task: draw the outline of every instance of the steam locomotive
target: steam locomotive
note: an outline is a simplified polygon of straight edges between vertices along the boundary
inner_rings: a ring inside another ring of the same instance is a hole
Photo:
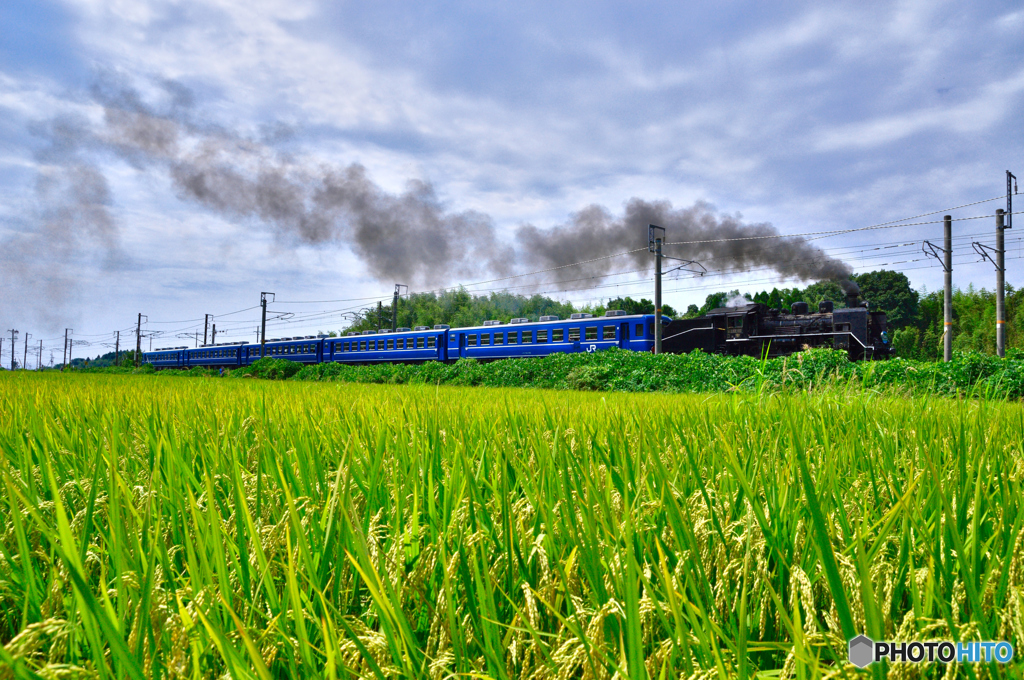
[[[227,343],[196,348],[174,347],[143,353],[142,360],[158,369],[203,367],[210,368],[233,368],[249,365],[263,356],[288,359],[300,363],[417,363],[427,361],[451,362],[465,357],[486,361],[509,358],[537,357],[560,353],[595,352],[614,347],[632,351],[649,352],[654,350],[656,316],[651,314],[630,315],[621,310],[610,310],[601,318],[580,312],[563,321],[556,316],[543,316],[537,321],[517,317],[507,324],[488,320],[480,326],[453,329],[446,325],[351,333],[343,337],[311,336],[272,339],[263,344]],[[847,350],[851,359],[883,358],[892,354],[886,335],[886,318],[883,312],[870,311],[866,302],[835,310],[831,301],[820,302],[817,313],[811,313],[804,302],[794,303],[789,313],[754,303],[711,310],[704,318],[677,320],[662,315],[663,350],[668,353],[686,353],[698,348],[710,353],[781,356],[811,347],[831,347]]]
[[[819,303],[817,312],[812,312],[806,302],[794,302],[790,310],[774,309],[758,303],[712,309],[704,317],[672,321],[664,331],[663,350],[670,353],[685,353],[698,349],[711,353],[773,357],[790,354],[807,348],[826,347],[847,351],[851,360],[868,359],[883,359],[891,356],[893,351],[888,338],[885,313],[871,310],[868,302],[859,300],[859,296],[853,295],[847,297],[847,308],[836,309],[833,301],[825,300]]]

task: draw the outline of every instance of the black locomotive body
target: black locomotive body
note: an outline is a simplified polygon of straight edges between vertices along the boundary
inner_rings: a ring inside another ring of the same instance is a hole
[[[664,329],[663,350],[670,353],[686,353],[698,348],[709,353],[758,356],[782,356],[810,348],[825,347],[846,350],[852,360],[888,358],[892,352],[886,331],[886,314],[872,311],[866,302],[839,309],[830,301],[823,301],[813,313],[804,302],[795,302],[790,310],[769,309],[766,305],[755,303],[713,309],[705,316],[693,319],[675,320]]]

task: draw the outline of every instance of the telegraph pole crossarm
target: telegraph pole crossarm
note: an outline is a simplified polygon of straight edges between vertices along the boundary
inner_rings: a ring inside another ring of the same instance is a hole
[[[668,256],[662,255],[662,258],[667,259],[671,259],[683,262],[683,264],[674,268],[664,271],[665,274],[677,271],[684,271],[696,274],[702,276],[707,272],[706,268],[698,261],[690,260],[685,260]],[[690,269],[691,266],[699,267],[699,269]]]
[[[997,260],[993,257],[998,255],[999,251],[991,246],[978,242],[972,242],[972,248],[983,258],[978,262],[988,260],[995,266],[996,272],[1001,271]],[[991,251],[992,255],[991,256],[985,251]]]
[[[944,271],[951,271],[951,268],[947,268],[945,260],[945,253],[944,249],[940,249],[929,241],[925,240],[922,245],[922,252],[926,255],[934,258],[939,261]],[[983,245],[977,243],[973,245]],[[981,256],[985,257],[984,252]]]

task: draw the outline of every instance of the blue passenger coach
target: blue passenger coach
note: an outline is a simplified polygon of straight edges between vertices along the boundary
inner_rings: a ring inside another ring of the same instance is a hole
[[[611,310],[603,317],[594,317],[589,314],[574,314],[566,321],[554,316],[543,316],[536,323],[524,318],[512,319],[508,325],[491,320],[478,327],[451,329],[446,333],[449,356],[490,360],[507,358],[545,356],[557,353],[595,352],[615,347],[633,351],[650,352],[654,345],[654,315],[628,315],[620,310]],[[671,320],[667,317],[663,317],[664,324]]]
[[[620,310],[610,310],[602,318],[579,312],[564,321],[555,316],[543,316],[537,321],[517,317],[507,324],[489,320],[480,326],[453,329],[446,325],[353,333],[340,337],[311,336],[267,340],[265,344],[265,356],[286,359],[306,364],[334,362],[349,364],[384,363],[419,363],[427,361],[451,362],[465,357],[485,361],[521,357],[537,357],[560,353],[596,352],[614,347],[632,351],[649,352],[653,350],[655,315],[628,315]],[[157,368],[188,368],[192,367],[227,368],[249,365],[260,358],[261,345],[242,343],[206,346],[194,349],[172,348],[143,354],[143,361]],[[672,319],[662,316],[662,323],[667,325]]]
[[[326,336],[306,336],[301,337],[274,339],[265,342],[266,356],[276,358],[280,358],[306,364],[320,363],[322,359],[322,353],[323,341]],[[251,364],[260,358],[261,347],[258,343],[247,347],[242,360],[244,365]]]

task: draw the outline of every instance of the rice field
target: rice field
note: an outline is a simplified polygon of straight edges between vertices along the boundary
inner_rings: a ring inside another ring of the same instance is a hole
[[[1019,403],[931,398],[899,399],[835,390],[809,394],[640,395],[449,387],[162,379],[156,376],[17,374],[0,377],[0,678],[601,678],[1017,677],[1022,666],[895,665],[858,670],[846,662],[846,640],[860,633],[887,639],[1024,640],[1023,406]]]

